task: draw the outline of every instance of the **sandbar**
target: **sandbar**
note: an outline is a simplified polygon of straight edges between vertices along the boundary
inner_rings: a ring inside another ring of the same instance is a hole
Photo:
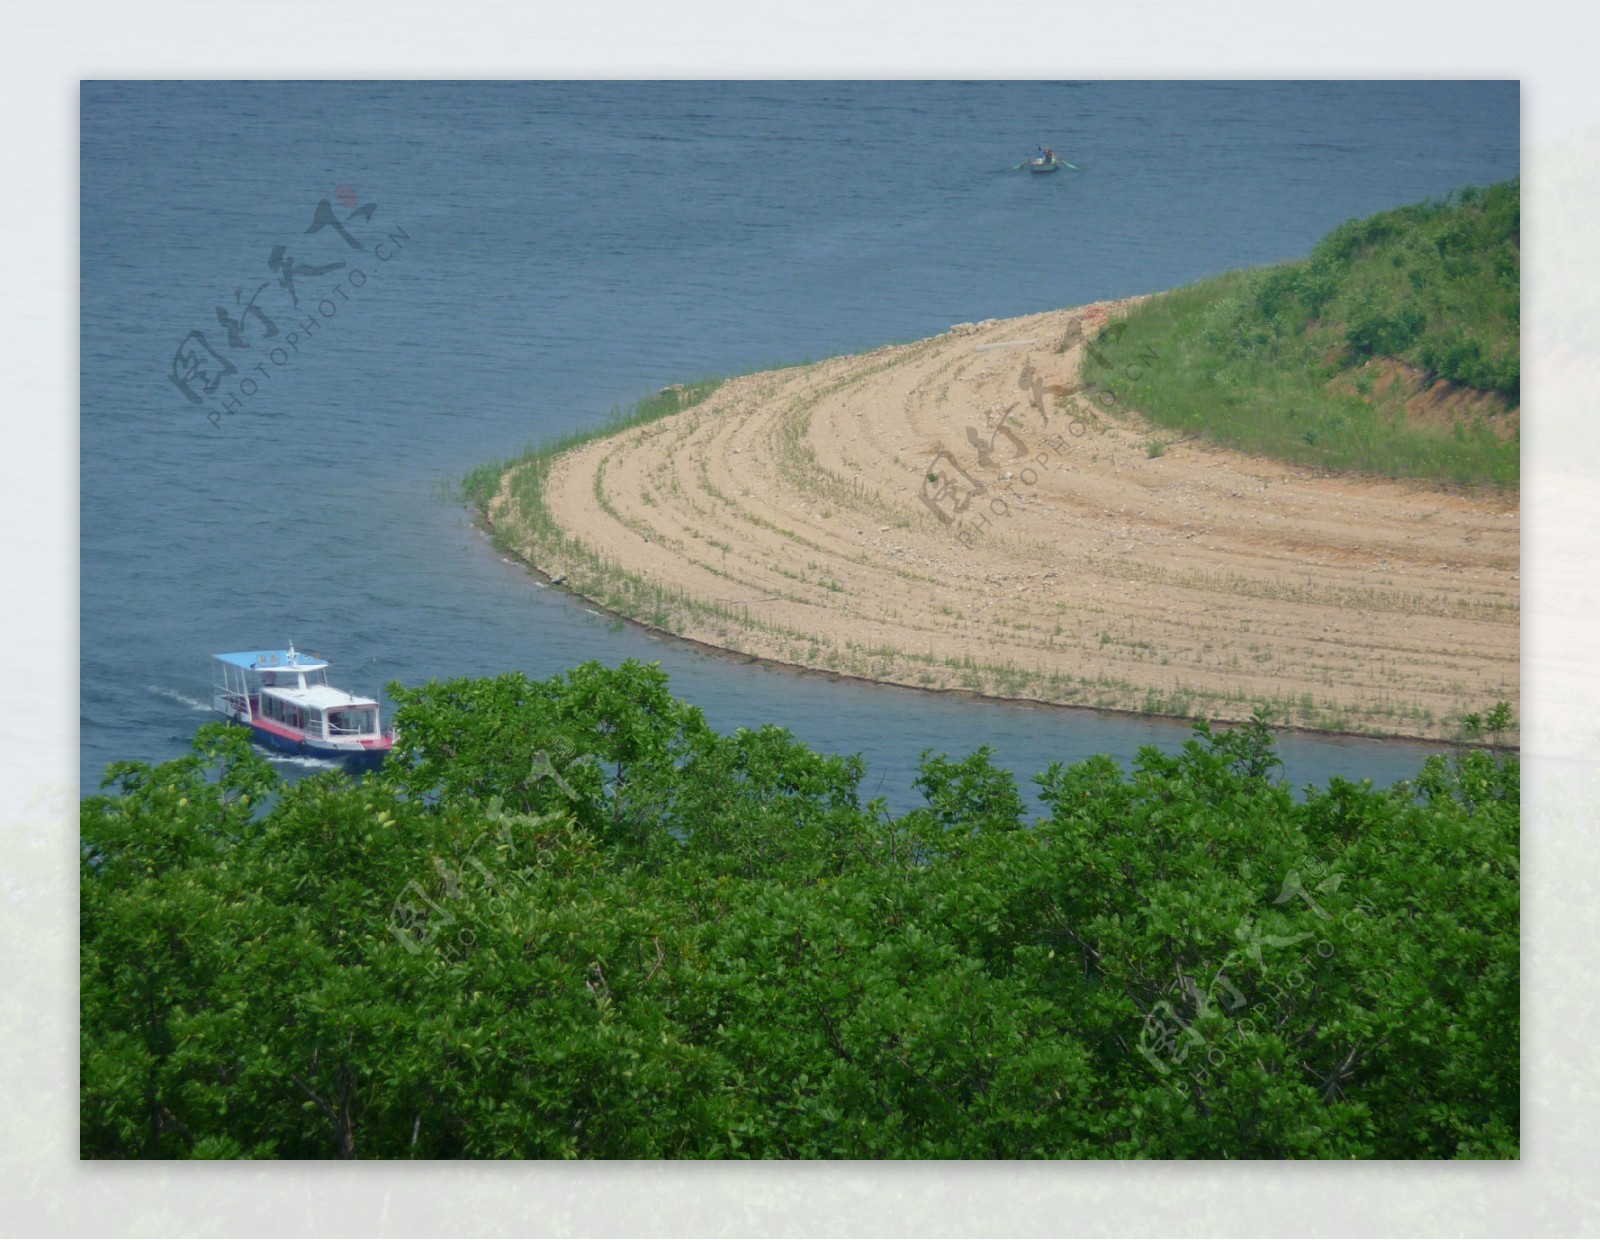
[[[1106,386],[1085,389],[1081,374],[1085,343],[1137,298],[958,326],[934,338],[729,380],[700,405],[571,449],[549,464],[535,521],[513,497],[514,466],[485,512],[504,545],[540,572],[615,613],[680,637],[761,660],[912,687],[1121,711],[1238,722],[1264,707],[1276,725],[1382,736],[1452,739],[1463,713],[1519,700],[1519,497],[1373,476],[1328,473],[1237,452],[1155,428]]]

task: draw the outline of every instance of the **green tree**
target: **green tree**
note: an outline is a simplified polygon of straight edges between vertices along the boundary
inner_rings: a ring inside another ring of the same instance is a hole
[[[860,798],[861,759],[817,754],[777,727],[715,734],[654,667],[587,665],[541,683],[512,676],[402,690],[400,751],[382,776],[279,782],[240,729],[204,727],[189,756],[163,765],[118,764],[82,810],[81,1148],[85,1157],[787,1157],[1515,1157],[1518,1146],[1518,763],[1512,754],[1471,749],[1429,761],[1416,781],[1386,789],[1336,779],[1297,798],[1283,783],[1265,720],[1218,732],[1202,724],[1179,753],[1142,750],[1130,772],[1101,756],[1037,776],[1047,816],[1029,825],[1015,781],[984,749],[962,758],[925,754],[916,782],[926,804],[898,817]],[[1487,726],[1510,729],[1510,709],[1496,707]]]

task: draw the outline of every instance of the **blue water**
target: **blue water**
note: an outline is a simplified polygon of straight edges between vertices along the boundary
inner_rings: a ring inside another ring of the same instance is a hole
[[[81,786],[91,790],[114,759],[178,756],[205,715],[212,651],[294,643],[335,659],[334,682],[354,689],[517,670],[543,678],[585,660],[656,659],[718,728],[777,722],[818,748],[867,756],[866,790],[907,808],[917,754],[926,747],[958,754],[988,742],[1023,780],[1053,760],[1181,745],[1189,729],[1160,721],[983,703],[801,675],[700,652],[611,622],[499,560],[444,489],[471,467],[604,417],[665,384],[935,335],[956,322],[1016,315],[1176,286],[1226,269],[1299,256],[1341,220],[1519,173],[1519,97],[1516,83],[138,83],[86,83],[81,99]],[[1280,746],[1292,782],[1411,776],[1428,747],[1285,735]],[[238,370],[194,406],[169,377],[179,347],[194,330]],[[1036,178],[1010,168],[1046,141],[1081,170]],[[328,225],[308,233],[323,199],[359,250]],[[231,347],[217,307],[242,324],[243,349]],[[279,281],[292,258],[299,309]]]

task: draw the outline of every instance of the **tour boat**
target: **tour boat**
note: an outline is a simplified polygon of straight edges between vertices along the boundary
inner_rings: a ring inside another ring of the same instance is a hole
[[[214,655],[219,677],[212,706],[235,723],[251,727],[257,742],[290,753],[337,760],[356,768],[376,768],[393,745],[393,733],[381,731],[379,702],[329,686],[326,673],[328,662],[296,651],[292,645],[286,650],[257,650]]]

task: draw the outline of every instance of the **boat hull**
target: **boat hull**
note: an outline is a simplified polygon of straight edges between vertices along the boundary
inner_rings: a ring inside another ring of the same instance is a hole
[[[280,752],[337,762],[352,770],[374,770],[381,766],[392,744],[392,737],[387,736],[378,741],[351,745],[336,745],[262,720],[253,720],[248,723],[256,743]]]
[[[1030,162],[1028,166],[1030,171],[1034,173],[1048,173],[1056,171],[1062,166],[1061,161],[1048,162],[1035,160]]]

